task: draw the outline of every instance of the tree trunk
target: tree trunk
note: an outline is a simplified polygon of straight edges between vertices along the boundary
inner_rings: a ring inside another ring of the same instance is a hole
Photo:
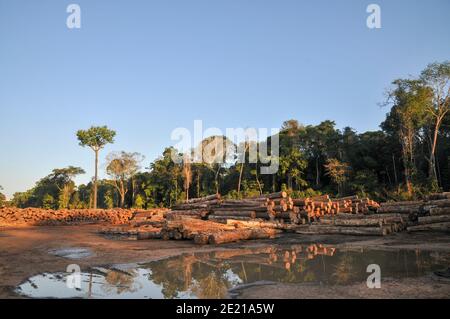
[[[242,178],[243,173],[244,163],[242,163],[240,169],[240,171],[238,183],[238,187],[237,192],[238,190],[238,195],[240,195],[240,191]]]
[[[123,208],[124,206],[125,196],[126,192],[124,186],[124,182],[122,181],[120,181],[120,207]]]
[[[256,168],[255,172],[256,178],[256,182],[257,182],[260,194],[260,196],[263,192],[261,184],[259,180],[258,173],[258,165],[256,162]]]
[[[435,160],[435,156],[437,145],[438,135],[441,122],[441,118],[437,118],[434,130],[433,140],[431,149],[430,153],[429,166],[429,177],[433,182],[437,183],[437,178]]]
[[[395,154],[392,154],[393,165],[394,175],[395,181],[395,185],[398,185],[398,180],[396,167],[395,160]]]
[[[316,186],[319,186],[320,182],[319,169],[319,159],[317,155],[316,158]]]
[[[197,174],[197,198],[201,197],[200,196],[200,169]]]
[[[97,150],[95,150],[95,168],[94,185],[94,190],[93,207],[95,209],[97,209],[97,188],[98,170],[98,155],[99,151]]]
[[[220,165],[215,175],[215,182],[216,190],[216,194],[219,194],[219,183],[218,179],[220,170]]]

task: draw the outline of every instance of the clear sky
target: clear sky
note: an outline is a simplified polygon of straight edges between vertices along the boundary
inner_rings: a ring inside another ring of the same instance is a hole
[[[25,191],[54,168],[71,165],[83,167],[87,172],[78,182],[87,182],[93,174],[93,152],[79,147],[74,132],[92,125],[107,125],[117,131],[116,143],[106,148],[101,155],[103,161],[108,152],[122,150],[140,152],[146,156],[146,166],[161,153],[165,146],[171,145],[170,134],[175,127],[192,128],[194,119],[203,120],[206,127],[279,127],[284,120],[294,118],[305,124],[316,124],[325,119],[335,120],[338,127],[351,126],[360,132],[377,129],[387,110],[379,107],[386,88],[393,79],[417,74],[430,62],[450,59],[450,0],[413,1],[409,0],[382,1],[344,0],[340,1],[260,0],[150,0],[146,1],[66,0],[42,1],[0,0],[0,184],[8,196],[17,191]],[[375,30],[366,27],[366,8],[371,2],[381,5],[382,28]],[[81,6],[81,29],[70,30],[66,26],[66,8],[72,2]]]

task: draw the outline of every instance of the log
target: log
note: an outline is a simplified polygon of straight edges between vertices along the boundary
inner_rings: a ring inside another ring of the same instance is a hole
[[[220,232],[213,234],[210,235],[208,240],[209,244],[216,244],[214,245],[225,243],[233,242],[241,240],[246,240],[250,238],[251,236],[252,230],[250,229],[236,229],[236,230]]]
[[[171,207],[172,211],[187,210],[193,210],[206,209],[210,208],[208,204],[199,203],[197,204],[178,204]]]
[[[289,201],[285,198],[280,198],[282,199],[275,199],[271,201],[275,204],[273,205],[288,205]]]
[[[385,219],[390,218],[402,218],[403,214],[393,213],[374,214],[368,215],[361,215],[342,213],[340,213],[334,216],[323,216],[322,219],[377,219],[381,218]]]
[[[329,195],[321,195],[319,196],[315,196],[311,198],[314,201],[330,201],[330,199]]]
[[[285,205],[277,205],[272,208],[274,211],[279,212],[286,212],[288,209],[288,205],[284,204]]]
[[[161,229],[157,229],[159,230],[138,231],[137,234],[137,239],[140,240],[157,239],[161,239],[162,237],[161,233]]]
[[[428,200],[437,200],[446,199],[450,199],[450,192],[445,192],[441,193],[435,193],[428,196]]]
[[[221,205],[219,206],[234,206],[232,205],[241,206],[259,206],[266,205],[268,201],[267,199],[263,200],[244,199],[242,200],[225,200],[219,204]]]
[[[296,229],[296,233],[303,234],[334,234],[357,235],[364,235],[362,236],[368,235],[385,236],[390,232],[391,228],[387,226],[379,227],[348,227],[330,226],[313,225],[309,226],[297,226],[301,228]]]
[[[271,222],[260,220],[245,221],[230,219],[228,220],[227,221],[227,225],[231,225],[235,227],[246,228],[266,228],[283,229],[285,230],[290,228],[290,225],[283,224],[276,222]]]
[[[437,231],[450,232],[450,222],[445,222],[443,223],[438,223],[422,225],[413,226],[407,227],[407,231],[409,232],[422,231]]]
[[[355,195],[353,196],[340,197],[335,200],[342,201],[350,201],[357,200],[359,199],[358,195]]]
[[[325,225],[346,226],[363,226],[367,227],[376,226],[380,227],[385,223],[383,219],[337,219],[331,220],[329,219],[325,219],[320,221],[320,223]]]
[[[260,196],[255,197],[255,199],[258,198],[264,198],[273,199],[280,198],[284,198],[288,197],[287,193],[283,191],[280,191],[282,192],[278,192],[269,194],[264,194]]]
[[[446,222],[450,222],[450,215],[439,215],[435,216],[431,216],[419,217],[418,219],[418,223],[421,224],[428,224]]]
[[[210,234],[208,233],[201,233],[194,236],[194,243],[197,244],[205,245],[209,243],[209,238]]]
[[[436,208],[431,208],[429,211],[430,215],[434,216],[441,215],[450,215],[450,207],[434,207]]]
[[[196,215],[204,217],[207,215],[208,215],[209,211],[206,209],[191,209],[187,210],[172,210],[167,213],[166,214],[166,215],[171,213],[176,214],[184,215],[187,216],[192,215]]]
[[[235,206],[225,207],[221,206],[219,207],[215,207],[211,208],[211,212],[222,211],[236,211],[241,210],[254,211],[265,212],[271,207],[265,206]]]
[[[256,218],[256,212],[253,210],[242,210],[225,211],[215,210],[209,215],[216,216],[230,216],[245,217]]]
[[[450,207],[450,199],[443,199],[439,200],[431,200],[426,203],[429,205],[430,205],[438,207]]]
[[[377,209],[377,213],[397,213],[402,214],[419,213],[420,211],[420,206],[381,206],[381,207]]]
[[[419,206],[423,204],[423,202],[421,201],[401,201],[399,202],[385,202],[380,204],[381,207],[392,206]]]
[[[275,229],[266,228],[256,229],[249,229],[241,228],[243,229],[238,229],[230,231],[218,232],[209,236],[209,244],[217,245],[220,244],[234,242],[242,240],[258,239],[262,239],[273,238],[279,232]]]
[[[216,200],[220,200],[221,198],[220,194],[213,194],[215,195],[211,195],[200,198],[196,198],[185,201],[186,204],[191,204],[208,201]]]
[[[250,221],[256,218],[241,216],[236,216],[232,215],[228,216],[219,216],[211,215],[208,217],[208,221],[209,220],[221,223],[226,223],[227,220],[230,219],[246,221]]]
[[[311,200],[307,198],[305,199],[294,199],[292,200],[294,205],[297,206],[306,206],[309,202],[310,204]]]

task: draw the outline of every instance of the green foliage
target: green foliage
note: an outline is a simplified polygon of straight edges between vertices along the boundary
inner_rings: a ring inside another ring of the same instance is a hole
[[[0,191],[0,207],[2,207],[6,205],[6,196],[2,193]],[[3,188],[0,184],[0,190],[3,190]]]
[[[434,191],[450,189],[450,119],[448,90],[450,79],[450,62],[430,64],[417,79],[398,79],[392,83],[385,106],[390,106],[380,130],[360,133],[349,127],[338,129],[334,121],[326,120],[316,125],[303,125],[293,118],[284,122],[278,135],[280,143],[279,156],[275,158],[271,149],[271,140],[276,136],[270,136],[264,141],[251,141],[243,150],[221,136],[208,137],[202,141],[203,153],[210,161],[190,163],[183,173],[183,163],[175,163],[172,159],[172,154],[183,155],[173,148],[166,148],[158,159],[153,161],[145,171],[140,171],[133,153],[120,153],[105,165],[111,179],[99,181],[98,194],[99,206],[103,208],[115,207],[122,204],[126,207],[147,208],[172,205],[185,199],[187,193],[192,197],[201,197],[219,192],[226,198],[242,198],[284,190],[296,197],[309,197],[326,193],[333,195],[356,194],[382,200],[405,200],[421,198]],[[81,168],[71,167],[56,169],[49,175],[39,180],[33,188],[25,192],[14,194],[11,204],[20,207],[51,207],[69,208],[93,207],[95,179],[86,185],[75,186],[73,177],[84,172]],[[115,132],[104,126],[77,131],[77,136],[81,146],[89,146],[97,153],[104,145],[114,142]],[[263,146],[269,150],[268,156],[279,163],[279,171],[272,175],[260,175],[260,168],[265,165],[260,160],[253,162],[249,161],[251,146],[261,150]],[[208,147],[215,143],[223,143],[224,152],[217,152]],[[225,163],[214,163],[217,158],[225,159]],[[432,179],[430,170],[435,164],[435,172]],[[246,158],[245,164],[238,162],[238,158]],[[0,195],[0,206],[5,198]]]
[[[114,139],[116,132],[107,128],[107,126],[101,126],[97,127],[93,126],[87,130],[79,130],[76,135],[79,141],[79,145],[84,147],[87,146],[94,150],[98,150],[102,148],[107,144],[114,143]]]
[[[42,208],[47,209],[56,209],[56,204],[55,200],[53,196],[49,194],[45,194],[43,197],[42,202]]]

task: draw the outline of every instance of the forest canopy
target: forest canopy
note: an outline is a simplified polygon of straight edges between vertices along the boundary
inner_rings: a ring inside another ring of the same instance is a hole
[[[166,148],[160,157],[148,165],[145,170],[140,169],[143,158],[140,154],[123,152],[110,154],[105,158],[109,179],[97,180],[96,176],[89,184],[75,185],[73,178],[85,172],[81,167],[56,168],[47,176],[38,181],[32,189],[14,195],[10,202],[6,202],[4,195],[0,193],[0,206],[5,204],[20,207],[65,208],[87,208],[97,206],[101,208],[124,207],[147,208],[170,205],[188,198],[199,197],[218,192],[227,197],[238,198],[285,190],[300,196],[328,193],[337,196],[357,194],[380,200],[403,200],[420,198],[429,193],[450,188],[450,61],[430,64],[417,78],[397,79],[393,81],[382,104],[388,111],[378,131],[359,133],[350,127],[338,128],[333,120],[325,120],[317,125],[304,125],[293,119],[285,120],[280,129],[279,171],[275,174],[267,175],[260,174],[261,163],[239,162],[238,158],[249,157],[249,145],[235,148],[240,151],[233,156],[234,161],[227,165],[191,162],[182,154],[184,161],[175,163],[170,154],[177,151],[170,147]],[[113,143],[115,132],[103,127],[77,132],[80,145],[91,147],[95,153],[97,162],[98,151],[107,143]],[[269,140],[260,142],[270,144]]]

